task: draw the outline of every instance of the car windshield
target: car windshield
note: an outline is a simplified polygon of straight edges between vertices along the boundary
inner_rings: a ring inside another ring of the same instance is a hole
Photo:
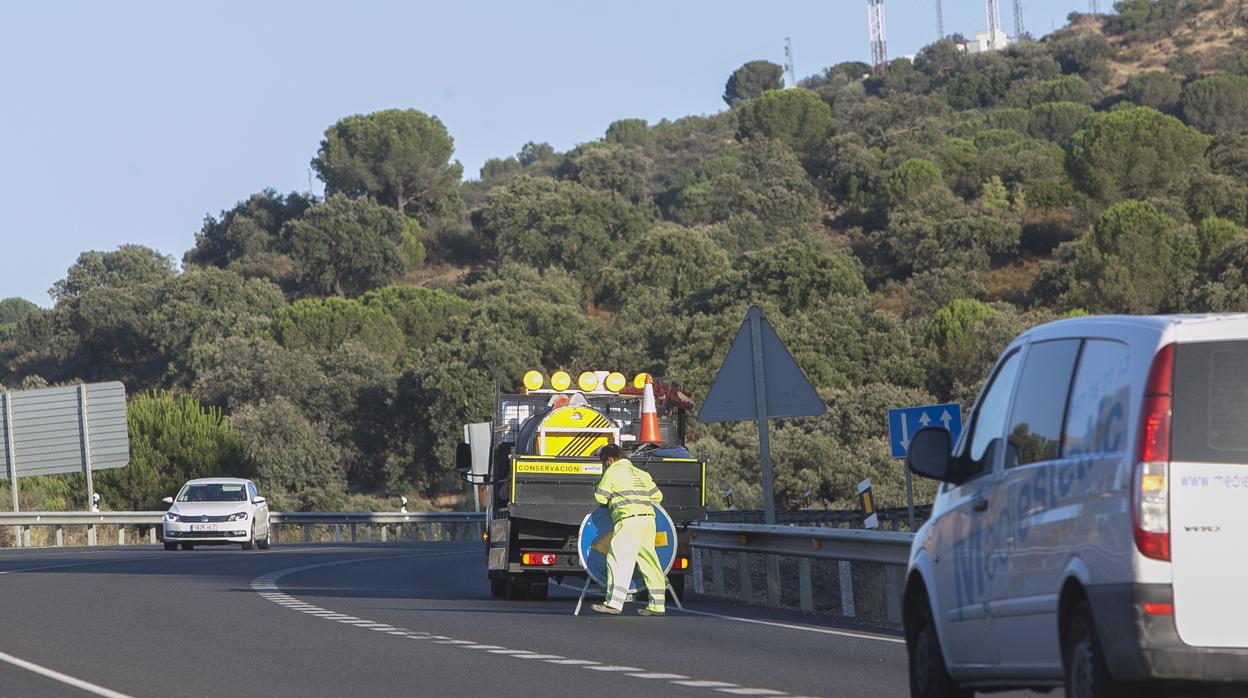
[[[195,484],[187,485],[178,496],[176,502],[229,502],[246,501],[245,485],[239,484],[208,483],[210,484]]]

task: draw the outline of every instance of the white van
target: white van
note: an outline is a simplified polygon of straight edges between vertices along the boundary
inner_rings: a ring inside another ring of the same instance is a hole
[[[941,428],[924,428],[912,440],[906,464],[915,474],[943,481],[930,518],[915,535],[903,603],[912,697],[946,698],[1006,687],[1065,688],[1068,697],[1140,696],[1197,682],[1230,695],[1248,696],[1248,666],[1248,314],[1150,317],[1086,317],[1045,324],[1016,337],[996,362],[956,445]]]

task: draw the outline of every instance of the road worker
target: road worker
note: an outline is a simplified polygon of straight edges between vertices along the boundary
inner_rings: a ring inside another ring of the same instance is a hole
[[[648,594],[649,604],[638,613],[644,616],[660,616],[665,614],[666,579],[655,548],[656,526],[654,506],[662,501],[663,496],[648,472],[638,468],[622,456],[621,448],[614,443],[600,448],[599,455],[605,470],[595,493],[596,501],[609,507],[614,525],[607,560],[607,594],[603,604],[592,604],[593,611],[616,616],[621,613],[627,596],[635,568],[640,569]]]

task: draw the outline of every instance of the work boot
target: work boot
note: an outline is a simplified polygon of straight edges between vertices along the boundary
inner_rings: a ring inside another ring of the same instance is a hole
[[[657,610],[651,610],[653,609],[642,607],[638,612],[638,616],[655,617],[660,617],[665,616],[665,611]]]
[[[620,615],[623,609],[617,609],[601,603],[596,603],[591,605],[591,609],[596,612],[609,615]]]

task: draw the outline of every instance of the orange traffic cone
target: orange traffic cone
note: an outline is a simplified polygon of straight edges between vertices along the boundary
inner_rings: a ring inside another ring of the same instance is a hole
[[[651,377],[647,375],[645,381],[642,400],[641,415],[641,429],[638,441],[642,443],[662,443],[662,437],[660,432],[654,394],[654,390]]]

